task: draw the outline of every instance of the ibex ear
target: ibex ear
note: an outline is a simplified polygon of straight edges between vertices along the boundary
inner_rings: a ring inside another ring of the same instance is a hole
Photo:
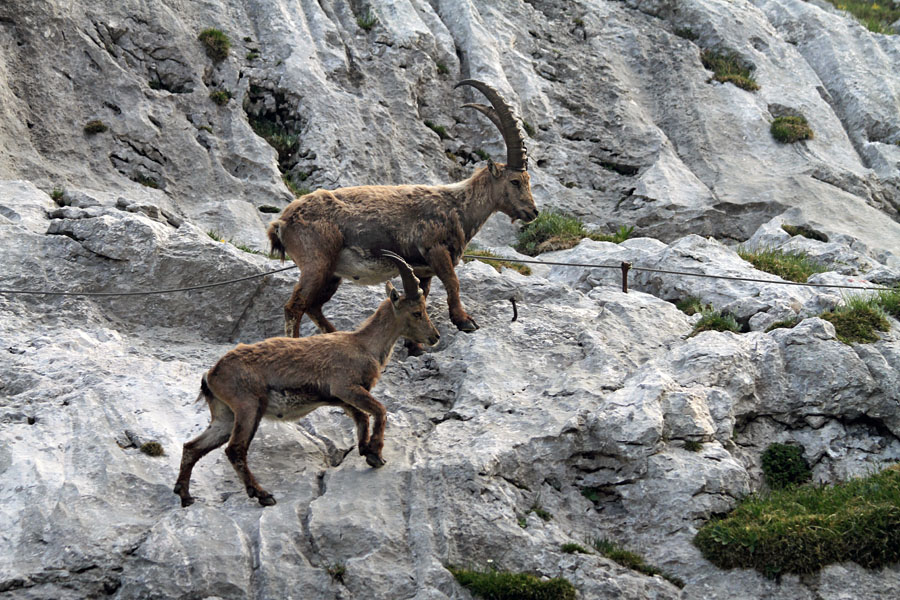
[[[388,294],[392,304],[397,305],[401,297],[400,294],[394,287],[390,281],[387,281],[385,287],[386,291]]]
[[[493,177],[498,178],[501,176],[501,171],[499,167],[488,157],[488,168],[490,172]]]

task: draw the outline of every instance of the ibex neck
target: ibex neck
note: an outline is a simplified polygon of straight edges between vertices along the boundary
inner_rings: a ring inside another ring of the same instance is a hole
[[[361,344],[367,353],[371,354],[383,368],[389,361],[395,344],[401,333],[401,327],[394,314],[394,310],[389,299],[385,299],[376,311],[354,332],[354,336]]]
[[[491,176],[487,167],[477,170],[469,179],[459,183],[460,189],[457,206],[459,207],[460,220],[468,241],[474,237],[488,219],[498,208],[497,200],[493,198],[491,186]]]

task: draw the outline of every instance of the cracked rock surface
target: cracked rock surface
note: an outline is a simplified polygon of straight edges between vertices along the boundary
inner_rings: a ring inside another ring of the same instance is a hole
[[[373,394],[389,409],[383,469],[371,470],[356,451],[353,425],[340,410],[322,408],[297,423],[264,421],[250,449],[250,468],[279,503],[264,509],[247,496],[222,451],[214,451],[193,470],[194,505],[183,510],[172,490],[183,443],[207,427],[209,413],[197,397],[201,375],[234,344],[282,334],[282,307],[296,282],[296,269],[219,287],[147,296],[0,295],[0,594],[17,599],[135,598],[469,599],[446,566],[494,567],[570,579],[581,598],[676,598],[867,599],[900,595],[900,569],[831,565],[816,575],[769,580],[754,571],[716,569],[690,543],[698,527],[764,486],[759,456],[770,442],[802,443],[816,482],[838,482],[900,459],[900,322],[873,344],[845,346],[819,314],[843,299],[836,288],[788,287],[739,258],[735,246],[804,251],[829,267],[811,280],[820,284],[893,285],[900,281],[899,37],[876,35],[821,2],[795,0],[534,0],[240,1],[178,2],[17,0],[0,4],[0,279],[3,289],[114,292],[179,288],[248,277],[288,265],[242,250],[266,248],[265,223],[292,198],[282,177],[309,189],[373,183],[436,183],[460,180],[505,148],[490,122],[459,106],[475,98],[452,85],[469,76],[493,83],[527,123],[530,173],[538,208],[570,211],[601,231],[635,225],[635,237],[619,245],[587,240],[546,260],[608,265],[615,269],[535,266],[532,277],[474,262],[458,266],[463,301],[482,329],[461,334],[449,321],[443,287],[435,280],[428,308],[442,341],[419,358],[399,347]],[[565,554],[560,545],[613,539],[686,583],[683,589],[592,554]],[[353,329],[379,304],[383,289],[343,285],[325,311],[339,329]],[[713,81],[699,58],[703,49],[733,52],[754,67],[757,93]],[[689,296],[734,314],[746,333],[691,333],[694,321],[672,304]],[[800,112],[816,134],[801,144],[781,145],[768,132],[773,117]],[[511,258],[514,227],[501,214],[488,221],[477,242]],[[757,279],[749,283],[631,270],[629,294],[621,293],[619,263],[640,267]],[[209,26],[225,30],[233,46],[224,61],[210,59],[196,35]],[[287,141],[278,151],[257,134],[275,126]],[[148,441],[160,442],[166,455],[152,458],[139,450]],[[797,327],[764,332],[774,321],[802,317]],[[378,22],[367,32],[356,21],[370,9]],[[89,134],[84,125],[99,118],[108,130]],[[215,90],[232,96],[221,106],[209,99]],[[814,236],[791,235],[781,225],[800,227]],[[511,323],[510,297],[518,302],[519,319]]]

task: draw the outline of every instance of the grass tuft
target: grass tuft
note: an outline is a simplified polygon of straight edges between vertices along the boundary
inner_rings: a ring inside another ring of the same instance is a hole
[[[449,70],[445,63],[441,62],[437,62],[436,65],[436,69],[438,74],[444,75],[449,73]]]
[[[675,305],[677,309],[689,316],[699,313],[701,313],[706,310],[711,310],[711,306],[703,304],[702,300],[697,297],[691,296],[675,302]]]
[[[896,319],[900,320],[900,287],[896,287],[890,290],[880,290],[877,292],[876,301],[884,311],[887,314]]]
[[[305,195],[311,193],[311,189],[297,185],[289,175],[283,175],[282,178],[285,185],[293,195],[295,199]]]
[[[802,283],[806,282],[809,276],[816,273],[825,272],[828,268],[813,260],[803,252],[787,252],[772,248],[763,248],[752,250],[738,247],[737,252],[741,258],[751,263],[756,269],[779,276],[784,280]]]
[[[830,486],[807,484],[747,497],[725,518],[711,521],[701,527],[693,542],[708,560],[721,568],[754,568],[770,578],[776,578],[785,573],[814,573],[830,563],[850,561],[871,569],[900,561],[900,468],[896,464],[878,473]]]
[[[591,552],[579,544],[575,543],[563,543],[560,549],[564,553],[571,554],[576,553],[587,554]]]
[[[522,126],[526,133],[530,137],[534,137],[536,132],[535,128],[526,120],[522,120]]]
[[[900,17],[900,4],[894,3],[889,0],[826,0],[841,10],[847,11],[869,30],[875,33],[888,34],[896,33],[892,26]]]
[[[344,577],[346,574],[346,566],[343,564],[337,563],[332,565],[327,568],[327,572],[332,580],[344,584]]]
[[[251,116],[248,121],[255,133],[264,139],[277,151],[280,165],[286,164],[299,147],[299,136],[289,131],[284,127],[269,119],[253,117]]]
[[[165,455],[163,447],[159,442],[155,441],[150,441],[143,443],[140,447],[140,451],[145,454],[149,456],[157,457]]]
[[[778,489],[806,482],[810,480],[812,474],[808,463],[803,455],[804,450],[802,446],[777,443],[773,443],[768,446],[761,456],[761,464],[766,482],[771,489]]]
[[[520,252],[532,256],[546,252],[571,248],[578,244],[580,240],[586,237],[596,241],[603,241],[615,243],[621,243],[632,235],[634,227],[622,226],[613,234],[604,234],[588,231],[578,218],[551,211],[540,212],[538,218],[523,226],[519,233],[515,247]]]
[[[647,564],[644,558],[639,554],[629,551],[612,541],[607,539],[597,539],[594,543],[595,549],[603,556],[621,565],[649,576],[659,575],[672,583],[678,587],[683,588],[685,584],[681,579],[670,575],[664,572],[655,566]]]
[[[445,127],[441,125],[438,125],[431,121],[425,119],[424,124],[428,127],[433,131],[438,134],[441,140],[449,139],[449,135]]]
[[[770,325],[765,331],[767,333],[780,328],[793,328],[803,320],[798,316],[796,316],[791,318],[776,322]]]
[[[368,32],[377,24],[378,20],[374,13],[369,9],[365,15],[358,16],[356,20],[358,26],[362,29]]]
[[[204,30],[198,35],[198,39],[202,42],[209,57],[216,61],[224,60],[229,54],[231,43],[227,35],[219,29],[213,28],[209,28]]]
[[[551,513],[543,508],[537,501],[532,506],[527,512],[533,513],[544,521],[547,522],[553,518]]]
[[[107,131],[108,129],[107,125],[100,120],[96,119],[87,122],[84,126],[83,130],[85,134],[92,135],[102,133]]]
[[[859,343],[871,343],[879,340],[876,330],[887,331],[891,327],[884,307],[879,303],[881,296],[877,295],[868,297],[860,296],[848,296],[842,305],[819,315],[823,319],[827,320],[834,325],[837,339],[846,344]]]
[[[220,106],[224,106],[229,102],[232,97],[232,95],[229,91],[225,90],[215,90],[209,93],[209,97],[214,103]]]
[[[703,443],[699,441],[695,440],[684,440],[684,449],[691,452],[699,452],[703,447]]]
[[[534,575],[527,573],[515,573],[499,571],[476,571],[449,567],[448,569],[460,584],[469,590],[474,596],[490,600],[576,600],[576,589],[569,581],[563,578],[554,578],[545,581]]]
[[[713,79],[725,83],[731,83],[743,89],[750,91],[758,90],[759,86],[753,77],[751,68],[744,63],[737,54],[730,52],[718,52],[707,49],[702,51],[700,57],[704,67],[714,72]]]
[[[774,119],[771,125],[770,130],[771,134],[778,142],[786,144],[792,143],[803,140],[813,139],[814,135],[805,117],[801,116],[779,116]]]
[[[463,262],[469,262],[472,260],[479,260],[495,268],[496,272],[502,272],[502,268],[509,268],[529,277],[532,273],[531,269],[526,265],[504,260],[482,260],[478,259],[464,258]],[[502,258],[492,252],[485,250],[466,248],[464,254],[498,259]]]
[[[61,204],[65,192],[62,188],[56,187],[51,191],[50,196],[53,201],[57,204]]]
[[[724,314],[711,308],[707,308],[701,311],[701,317],[694,326],[694,330],[687,337],[692,337],[704,331],[730,331],[736,333],[740,333],[740,326],[733,315],[729,314]]]

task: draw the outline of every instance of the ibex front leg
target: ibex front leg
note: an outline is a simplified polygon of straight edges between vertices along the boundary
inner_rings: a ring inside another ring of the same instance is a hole
[[[459,292],[459,284],[449,252],[444,247],[436,246],[429,251],[426,258],[429,265],[446,289],[448,304],[451,320],[460,331],[473,332],[479,328],[474,319],[466,313],[461,303]]]
[[[360,434],[360,454],[365,456],[367,463],[372,467],[382,467],[385,463],[382,454],[386,421],[386,408],[372,396],[363,386],[355,385],[335,395],[353,408],[364,413],[363,417],[368,421],[367,415],[374,415],[373,431],[370,438],[364,443]]]

